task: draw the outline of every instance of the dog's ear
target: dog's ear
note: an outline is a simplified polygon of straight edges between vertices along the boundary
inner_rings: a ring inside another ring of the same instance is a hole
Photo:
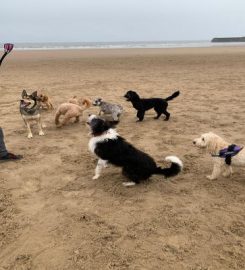
[[[35,91],[31,94],[33,97],[37,97],[37,91]]]
[[[140,99],[139,95],[134,91],[133,90],[129,90],[126,94],[125,97],[132,100],[139,99]]]
[[[23,90],[22,93],[22,98],[23,98],[27,97],[27,93],[26,90]]]
[[[211,154],[216,154],[217,144],[217,139],[213,136],[209,136],[211,137],[206,138],[207,142],[206,141],[207,145],[207,151]],[[210,135],[212,135],[211,133]]]
[[[110,127],[109,123],[101,119],[95,118],[96,119],[92,119],[90,123],[91,129],[92,129],[92,133],[95,135],[101,134],[109,129],[110,129]]]
[[[207,149],[209,153],[213,154],[217,154],[219,150],[220,150],[225,146],[225,142],[222,138],[211,132],[207,134],[209,134],[209,135],[207,139]]]
[[[99,119],[94,119],[96,118],[92,119],[89,123],[90,126],[92,131],[92,134],[97,135],[95,134],[101,133],[101,123],[97,120]]]

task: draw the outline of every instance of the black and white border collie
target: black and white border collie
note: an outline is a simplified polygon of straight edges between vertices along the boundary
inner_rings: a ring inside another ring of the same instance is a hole
[[[132,186],[148,179],[152,174],[160,174],[166,177],[172,177],[180,173],[183,167],[182,161],[177,156],[169,156],[164,159],[172,163],[169,168],[164,168],[158,167],[156,163],[152,157],[136,148],[119,135],[115,129],[107,122],[94,115],[90,115],[88,118],[87,123],[90,127],[92,137],[89,142],[89,148],[91,152],[98,156],[99,159],[95,171],[94,179],[99,178],[103,167],[107,167],[108,162],[116,166],[122,167],[122,173],[131,181],[122,183],[125,186]]]

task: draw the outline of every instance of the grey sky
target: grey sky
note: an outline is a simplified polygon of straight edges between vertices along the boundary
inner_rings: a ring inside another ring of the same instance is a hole
[[[175,40],[203,40],[210,39],[215,36],[245,36],[245,0],[13,0],[7,1],[1,0],[0,11],[0,42],[48,42],[79,41],[83,42],[90,41],[152,41]]]

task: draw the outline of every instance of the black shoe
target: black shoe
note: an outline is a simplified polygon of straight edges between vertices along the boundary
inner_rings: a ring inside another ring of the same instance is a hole
[[[0,158],[0,162],[9,161],[13,161],[22,159],[24,157],[21,155],[16,155],[12,153],[6,153],[8,154]]]

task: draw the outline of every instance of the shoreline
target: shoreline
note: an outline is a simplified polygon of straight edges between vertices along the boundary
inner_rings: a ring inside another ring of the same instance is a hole
[[[90,50],[97,49],[101,50],[120,49],[157,49],[192,48],[201,48],[224,47],[245,47],[245,42],[222,42],[214,43],[208,40],[196,41],[151,41],[123,42],[45,42],[40,42],[35,43],[29,42],[23,43],[25,42],[14,42],[16,52],[17,51],[25,51],[36,50],[34,51],[47,50]],[[4,45],[1,41],[0,45]]]
[[[103,59],[110,58],[123,57],[127,58],[140,57],[152,57],[157,56],[161,57],[168,56],[182,56],[184,57],[190,55],[190,56],[213,55],[221,55],[225,54],[230,55],[245,54],[245,47],[240,47],[224,46],[224,47],[184,48],[159,48],[155,49],[147,48],[138,48],[102,49],[93,49],[95,48],[87,49],[76,49],[42,50],[15,50],[8,55],[6,63],[3,63],[3,67],[9,64],[21,61],[25,62],[26,60],[31,61],[42,61],[51,60],[53,61],[57,59],[64,60],[86,58],[105,58]]]
[[[194,49],[213,48],[236,48],[245,47],[245,43],[241,44],[227,43],[227,45],[218,43],[216,45],[212,44],[209,46],[204,46],[206,45],[200,46],[193,46],[167,47],[83,47],[79,47],[59,48],[15,48],[15,51],[57,51],[82,50],[129,50],[133,49],[138,50],[149,50],[168,49]]]

